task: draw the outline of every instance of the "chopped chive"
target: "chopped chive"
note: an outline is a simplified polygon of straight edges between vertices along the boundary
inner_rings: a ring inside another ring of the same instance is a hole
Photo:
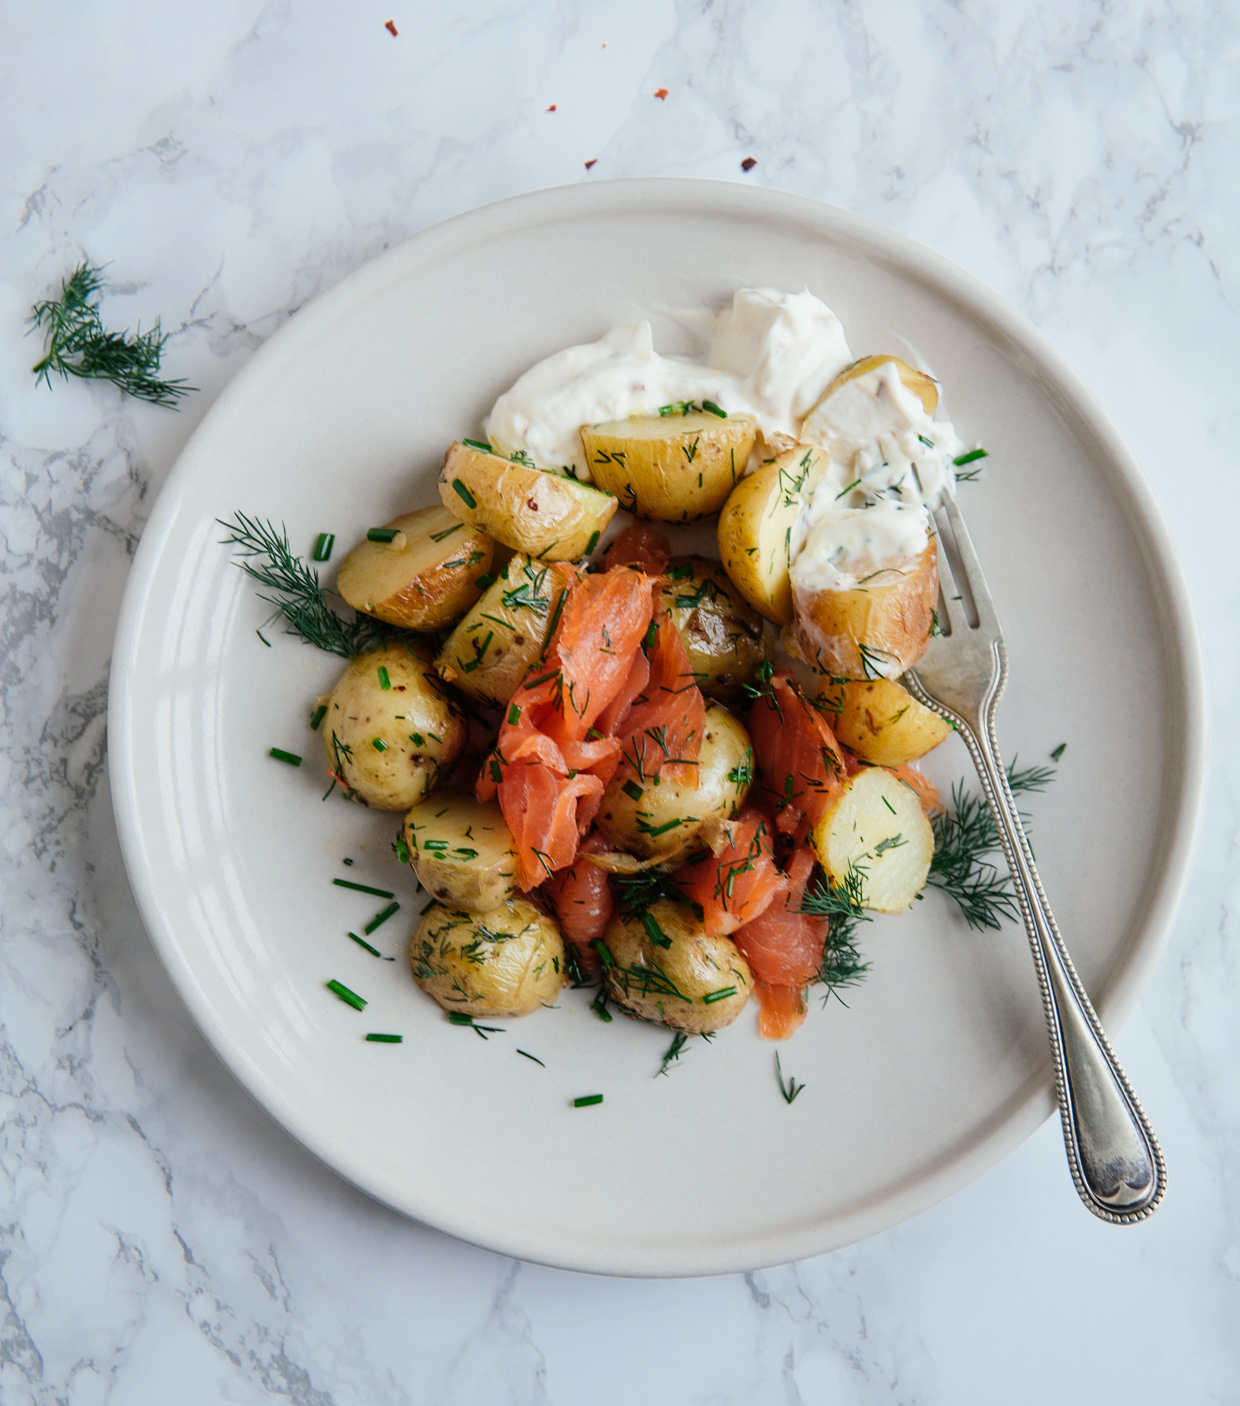
[[[517,1049],[517,1053],[545,1068],[546,1067],[544,1063],[536,1057],[521,1049]]]
[[[653,915],[648,912],[643,915],[642,921],[645,931],[653,944],[663,948],[670,948],[672,944],[671,940],[662,930]]]
[[[273,747],[269,751],[269,756],[275,759],[296,767],[300,766],[303,760],[301,756],[286,751],[282,749]]]
[[[639,824],[638,828],[641,833],[654,837],[670,831],[682,825],[682,818],[676,817],[655,828],[643,823]]]
[[[620,789],[634,801],[640,801],[644,793],[642,788],[633,781],[628,779]]]
[[[475,509],[477,505],[476,501],[472,494],[461,480],[458,478],[453,480],[452,486],[455,491],[470,509]]]
[[[528,689],[539,685],[557,677],[560,671],[557,669],[544,674],[532,680],[527,680],[523,687]]]
[[[489,771],[492,781],[498,785],[502,782],[503,778],[501,769],[499,763],[494,758],[489,763]]]
[[[591,555],[596,548],[600,535],[599,530],[595,530],[592,534],[587,544],[585,551],[585,555]]]
[[[311,716],[310,724],[311,730],[317,731],[327,713],[327,704],[320,704],[314,711]]]
[[[422,909],[419,916],[423,916],[437,905],[438,900],[432,898]]]
[[[331,881],[334,885],[387,899],[391,899],[395,897],[393,892],[347,880],[340,878],[335,878]]]
[[[326,983],[326,987],[341,1000],[360,1012],[368,1003],[366,999],[361,997],[338,981],[331,980]]]
[[[398,1034],[389,1034],[372,1032],[366,1034],[365,1040],[369,1042],[384,1043],[394,1044],[403,1042],[403,1036]]]
[[[701,405],[703,411],[717,416],[720,418],[728,418],[728,413],[711,400],[702,400]]]
[[[670,404],[659,407],[659,415],[662,417],[669,417],[676,413],[676,405]]]
[[[363,931],[368,936],[398,911],[400,907],[399,901],[393,901],[364,927]]]
[[[600,1104],[604,1101],[604,1095],[600,1094],[595,1094],[575,1098],[573,1101],[573,1107],[578,1108]]]
[[[459,1012],[448,1012],[448,1018],[449,1022],[456,1025],[473,1025],[473,1016],[471,1015]]]
[[[261,642],[263,642],[266,647],[270,648],[272,647],[270,643],[262,633],[261,630],[256,628],[255,632]]]
[[[554,635],[567,598],[568,591],[564,590],[560,594],[550,620],[546,638],[549,644]]]
[[[389,672],[386,666],[380,665],[377,670],[378,681],[382,691],[389,691],[391,688],[391,682]]]
[[[988,452],[983,448],[978,448],[974,450],[958,456],[953,460],[953,464],[958,467],[963,466],[980,459],[988,457]]]
[[[319,533],[312,555],[312,559],[317,562],[327,562],[331,556],[336,535],[329,533]]]
[[[431,540],[437,543],[444,541],[449,536],[462,529],[465,524],[458,522],[440,532],[429,535]]]
[[[591,1008],[601,1021],[605,1023],[611,1023],[613,1018],[607,1007],[605,991],[600,991],[591,1004]]]
[[[598,953],[605,967],[610,968],[614,968],[616,964],[614,959],[602,938],[592,940],[591,944]]]
[[[350,931],[347,935],[359,945],[376,957],[381,957],[379,950],[372,946],[356,934]]]
[[[1058,762],[1062,757],[1066,749],[1067,742],[1058,745],[1050,754],[1051,760]]]
[[[702,999],[703,1004],[710,1004],[737,994],[737,987],[734,985],[705,994]]]
[[[425,745],[425,738],[419,733],[415,731],[409,734],[409,738],[416,746],[421,747]]]
[[[446,852],[449,848],[449,842],[445,840],[425,840],[421,847],[426,850],[432,852]]]
[[[398,534],[398,529],[390,528],[372,528],[367,531],[367,540],[374,543],[385,544],[391,544]]]
[[[490,587],[498,578],[494,572],[489,571],[475,581],[475,585],[479,590],[484,591]]]
[[[467,446],[486,453],[494,453],[493,449],[490,443],[471,439],[465,439],[461,442]]]
[[[508,708],[507,721],[510,726],[514,726],[520,721],[521,709],[520,705],[513,704]]]
[[[652,620],[648,628],[642,644],[648,649],[652,647],[657,637],[658,627],[656,621]]]
[[[343,864],[350,867],[354,864],[354,860],[348,856],[341,860]]]
[[[389,749],[386,743],[382,738],[376,737],[372,741],[372,745],[376,751],[384,752]]]

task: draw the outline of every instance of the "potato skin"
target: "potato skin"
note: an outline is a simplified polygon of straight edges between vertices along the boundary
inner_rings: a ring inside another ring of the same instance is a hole
[[[872,767],[863,769],[849,779],[841,795],[813,829],[812,845],[826,873],[836,882],[844,882],[852,869],[862,869],[863,906],[888,915],[908,910],[924,887],[934,850],[933,831],[917,794],[887,769]]]
[[[499,907],[514,894],[517,863],[512,836],[496,802],[479,803],[471,794],[457,791],[441,791],[415,805],[406,816],[403,833],[410,863],[423,887],[444,905],[471,913],[485,914]]]
[[[685,522],[717,512],[744,471],[756,438],[758,424],[752,415],[737,414],[723,418],[700,410],[685,415],[641,416],[582,427],[580,432],[587,463],[596,483],[616,495],[623,507],[637,516],[658,521]]]
[[[605,936],[604,984],[608,997],[632,1015],[689,1033],[715,1032],[734,1021],[749,998],[754,983],[750,967],[729,936],[706,937],[701,923],[687,906],[665,899],[654,903],[643,916],[627,918],[615,914]],[[646,927],[649,921],[671,946],[656,945]],[[735,994],[708,1002],[702,998],[734,986]],[[650,980],[642,976],[644,970],[653,971]]]
[[[403,646],[396,644],[362,654],[348,664],[330,695],[321,731],[328,769],[351,796],[376,809],[407,811],[437,784],[442,774],[446,775],[466,744],[467,728],[459,707],[446,696],[446,690],[427,661]],[[390,686],[384,690],[378,670],[385,668]]]
[[[712,702],[707,705],[696,789],[689,789],[667,781],[642,787],[639,800],[623,789],[625,784],[635,785],[623,770],[606,786],[597,821],[597,828],[616,849],[653,863],[670,862],[688,853],[702,829],[712,818],[731,819],[738,813],[750,789],[753,772],[753,754],[749,736],[742,724],[722,706]],[[676,819],[682,822],[668,831],[662,828]]]
[[[666,583],[660,590],[660,604],[669,612],[683,639],[698,686],[705,695],[726,701],[737,698],[766,656],[763,619],[744,599],[720,564],[698,556],[674,558],[669,564]]]
[[[720,555],[727,574],[745,599],[764,617],[782,626],[793,620],[792,590],[789,575],[791,534],[829,460],[824,450],[817,447],[797,443],[737,483],[720,513],[717,534]]]
[[[446,508],[435,506],[404,514],[386,525],[402,534],[404,546],[363,541],[342,562],[337,577],[337,592],[355,609],[403,628],[427,632],[437,631],[450,624],[478,600],[477,580],[491,570],[494,546],[490,538],[461,524]]]
[[[439,480],[440,495],[445,507],[459,519],[513,549],[544,561],[574,561],[592,551],[619,504],[610,493],[566,477],[478,450],[457,441],[449,448]]]
[[[415,983],[448,1011],[497,1018],[518,1018],[555,1002],[567,976],[563,940],[555,922],[522,897],[515,896],[485,916],[434,904],[423,916],[410,944],[410,962]]]
[[[495,707],[505,705],[543,649],[571,570],[535,561],[522,553],[515,554],[469,613],[459,621],[437,656],[435,666],[441,677],[480,703]]]
[[[913,666],[924,651],[934,623],[938,594],[937,543],[932,539],[914,561],[898,569],[903,573],[888,584],[875,584],[845,590],[827,591],[796,590],[794,603],[795,625],[784,633],[785,648],[821,673],[833,678],[861,680],[897,676]]]
[[[945,719],[923,706],[896,681],[885,678],[837,685],[829,694],[833,707],[832,727],[838,741],[863,761],[882,766],[898,766],[920,758],[944,741],[953,729]]]

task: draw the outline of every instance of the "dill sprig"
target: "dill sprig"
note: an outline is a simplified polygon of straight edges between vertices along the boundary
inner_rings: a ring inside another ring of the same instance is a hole
[[[655,903],[662,899],[669,899],[690,908],[700,920],[704,914],[701,905],[687,897],[672,875],[652,868],[631,874],[613,874],[611,878],[612,892],[620,915],[627,919],[641,916]]]
[[[366,615],[356,615],[351,621],[338,613],[328,604],[329,591],[320,584],[318,573],[291,550],[286,529],[237,512],[232,522],[219,521],[229,534],[223,544],[238,546],[242,558],[237,564],[264,589],[258,597],[275,610],[271,619],[283,619],[285,632],[332,654],[349,659],[367,650],[407,638],[406,633]]]
[[[104,285],[102,271],[86,260],[66,279],[62,279],[60,297],[36,301],[28,321],[44,333],[44,356],[31,368],[38,382],[50,384],[52,371],[66,380],[70,377],[108,380],[128,394],[161,406],[175,407],[182,396],[195,389],[181,380],[168,380],[158,377],[163,347],[169,335],[162,333],[159,320],[145,334],[140,327],[133,333],[108,331],[102,324],[97,296]]]
[[[833,995],[842,1001],[839,992],[843,988],[857,985],[870,969],[870,964],[862,959],[857,942],[858,925],[871,919],[863,907],[865,870],[860,867],[852,867],[842,883],[831,882],[819,871],[803,893],[799,912],[830,919],[828,933],[824,946],[822,964],[814,983],[825,985],[824,1006]]]
[[[998,830],[988,804],[982,796],[966,791],[962,781],[952,786],[952,811],[932,818],[935,843],[927,884],[940,889],[956,902],[969,926],[978,930],[999,929],[1002,919],[1019,919],[1019,910],[1009,874],[987,857],[1001,850]],[[1015,758],[1006,773],[1012,794],[1042,791],[1055,775],[1054,767],[1018,768]]]

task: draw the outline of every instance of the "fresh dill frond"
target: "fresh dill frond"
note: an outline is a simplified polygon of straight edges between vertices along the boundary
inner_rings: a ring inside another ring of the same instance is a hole
[[[86,260],[66,279],[62,279],[60,297],[36,301],[28,321],[44,334],[44,356],[31,368],[38,382],[50,384],[53,371],[66,380],[70,377],[109,380],[127,394],[161,406],[175,407],[182,396],[197,389],[180,380],[166,380],[159,376],[162,351],[167,339],[158,320],[148,332],[110,332],[103,326],[97,297],[104,285],[102,270]]]
[[[857,942],[857,931],[859,923],[870,921],[870,914],[863,908],[865,870],[861,867],[852,867],[843,881],[835,884],[818,871],[802,895],[799,912],[829,919],[828,935],[824,945],[822,963],[814,983],[825,985],[824,1006],[834,994],[839,1000],[840,989],[858,984],[870,969],[870,964],[862,959]]]
[[[632,874],[616,874],[611,876],[612,890],[618,911],[623,918],[641,917],[655,903],[663,899],[669,899],[690,908],[700,920],[703,915],[701,905],[687,898],[673,876],[654,869],[648,869]]]
[[[779,1055],[777,1051],[775,1058],[777,1077],[781,1093],[786,1103],[792,1104],[798,1095],[806,1087],[804,1083],[798,1083],[794,1077],[788,1076],[786,1081],[782,1071]]]
[[[683,1032],[677,1032],[674,1036],[673,1041],[663,1056],[660,1067],[655,1077],[662,1075],[666,1076],[669,1068],[674,1062],[678,1061],[688,1041],[688,1036]]]
[[[232,522],[219,521],[229,534],[223,544],[238,546],[241,558],[236,564],[263,588],[258,597],[274,609],[274,617],[284,620],[285,632],[326,651],[349,660],[364,651],[408,638],[406,633],[363,614],[347,619],[332,608],[327,599],[330,594],[320,583],[318,573],[291,549],[286,529],[237,512]]]

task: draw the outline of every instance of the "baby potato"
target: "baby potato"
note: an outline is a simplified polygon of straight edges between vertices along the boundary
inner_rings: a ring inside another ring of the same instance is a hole
[[[408,811],[453,765],[466,743],[467,730],[464,718],[427,661],[402,645],[392,645],[360,655],[349,663],[330,695],[321,729],[328,769],[350,797],[378,809]]]
[[[717,535],[721,558],[731,581],[760,614],[780,625],[787,625],[794,616],[789,570],[793,551],[793,535],[829,458],[823,449],[798,443],[738,482],[720,512]]]
[[[410,863],[423,887],[437,899],[451,907],[478,914],[486,914],[501,905],[515,892],[516,859],[512,836],[496,802],[479,803],[472,795],[445,790],[419,802],[407,814],[403,831]]]
[[[689,851],[705,825],[714,819],[729,820],[738,813],[746,798],[753,778],[753,755],[748,733],[741,723],[718,703],[707,705],[698,769],[698,787],[691,789],[665,780],[638,785],[623,769],[606,786],[597,821],[597,827],[615,848],[654,864],[678,859]]]
[[[884,354],[866,356],[853,363],[835,377],[806,418],[801,431],[808,437],[814,429],[814,416],[835,391],[847,382],[863,376],[887,363],[894,365],[904,386],[919,397],[927,414],[932,415],[937,407],[939,396],[938,383],[927,374],[912,367],[898,357]]]
[[[614,916],[601,943],[596,945],[603,960],[604,985],[607,995],[630,1014],[688,1033],[708,1033],[718,1030],[735,1020],[751,994],[753,979],[749,965],[729,936],[706,937],[702,923],[688,906],[663,898],[637,917]]]
[[[410,961],[415,982],[449,1012],[503,1018],[524,1016],[543,1006],[553,1005],[566,979],[566,961],[562,937],[556,923],[523,898],[516,895],[492,911],[479,915],[434,903],[423,916],[410,944]]]
[[[543,649],[566,587],[567,568],[538,562],[519,552],[504,566],[472,610],[459,622],[437,655],[435,666],[440,676],[480,703],[498,707],[506,703]]]
[[[440,496],[445,506],[458,518],[514,550],[545,561],[574,560],[591,553],[619,504],[610,493],[570,478],[473,448],[458,441],[449,448],[439,480]]]
[[[436,506],[405,514],[386,525],[398,534],[390,544],[364,540],[344,559],[337,576],[337,591],[353,608],[400,627],[432,633],[452,623],[479,598],[477,580],[491,570],[494,544],[483,533],[470,529],[444,507]]]
[[[747,604],[718,562],[692,556],[672,559],[666,572],[667,582],[661,589],[660,600],[680,632],[698,685],[705,695],[726,700],[737,698],[766,657],[763,618]]]
[[[718,512],[744,471],[757,434],[756,418],[745,413],[720,417],[705,410],[667,416],[641,416],[580,427],[583,448],[595,482],[616,495],[623,507],[641,518],[680,523]]]
[[[943,717],[920,704],[896,680],[882,679],[849,682],[832,689],[831,699],[837,710],[832,719],[832,728],[838,740],[863,761],[882,766],[899,766],[920,758],[944,741],[951,731],[951,726]]]
[[[861,872],[864,907],[892,915],[907,910],[924,887],[934,850],[933,831],[916,792],[882,767],[868,767],[851,777],[840,797],[814,828],[811,842],[826,873],[836,882],[846,882],[852,869]]]

